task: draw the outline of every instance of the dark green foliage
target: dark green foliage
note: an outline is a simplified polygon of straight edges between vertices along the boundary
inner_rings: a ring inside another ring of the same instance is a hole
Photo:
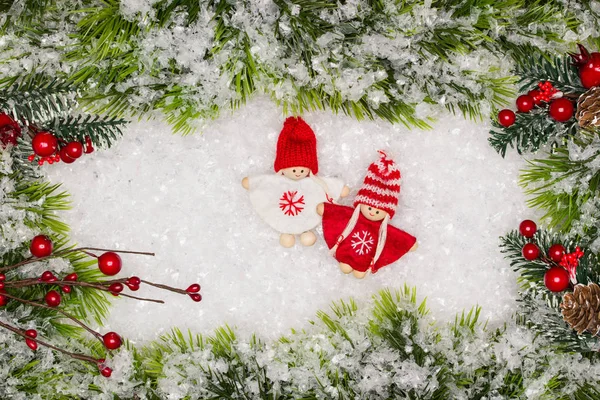
[[[581,84],[577,68],[573,64],[572,59],[566,55],[552,59],[532,53],[518,62],[516,68],[515,73],[519,78],[520,92],[525,93],[530,90],[538,88],[538,83],[546,81],[550,81],[556,89],[563,92],[578,95],[582,93],[586,90]]]
[[[86,137],[91,138],[93,145],[108,148],[122,135],[122,129],[127,123],[127,121],[116,117],[103,117],[96,115],[80,115],[78,116],[70,116],[57,118],[44,124],[45,128],[51,130],[57,137],[67,141],[77,141],[84,143]]]
[[[553,140],[560,144],[560,141],[573,136],[577,133],[579,128],[577,122],[574,118],[564,123],[557,122],[549,117],[546,109],[538,109],[529,113],[516,113],[516,119],[514,124],[507,128],[500,125],[496,119],[492,121],[493,128],[490,132],[491,136],[489,139],[490,145],[503,157],[505,156],[508,146],[516,149],[519,154],[536,151],[542,146]]]

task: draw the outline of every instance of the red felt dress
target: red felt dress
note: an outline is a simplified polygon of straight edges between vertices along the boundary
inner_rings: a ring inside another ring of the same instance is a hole
[[[338,262],[348,264],[355,270],[363,272],[368,270],[376,251],[381,221],[370,221],[359,212],[359,218],[352,232],[339,245],[334,256]],[[378,260],[372,268],[373,273],[383,267],[396,261],[410,250],[416,242],[416,238],[409,234],[388,224],[387,238],[385,246]],[[322,222],[325,241],[330,249],[335,245],[339,236],[347,225],[354,211],[351,207],[325,203]]]

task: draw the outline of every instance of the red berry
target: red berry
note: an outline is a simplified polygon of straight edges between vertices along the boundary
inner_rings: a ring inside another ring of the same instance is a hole
[[[56,307],[60,304],[61,300],[61,296],[60,295],[57,291],[53,290],[51,290],[47,294],[46,293],[45,300],[48,306],[52,307]]]
[[[195,302],[200,302],[202,300],[202,296],[200,294],[196,293],[190,293],[189,295],[191,299]]]
[[[72,289],[71,286],[62,286],[61,289],[64,293],[71,293]]]
[[[98,258],[98,265],[101,272],[106,275],[111,276],[118,274],[120,272],[122,264],[121,259],[119,255],[113,252],[107,252],[103,254]]]
[[[524,236],[524,237],[529,238],[533,237],[537,229],[536,223],[531,220],[525,220],[523,221],[522,221],[519,227],[520,234]]]
[[[554,244],[549,248],[548,253],[551,259],[555,262],[560,262],[562,258],[565,253],[565,247],[560,244]]]
[[[526,243],[522,250],[522,254],[524,258],[530,261],[537,259],[539,256],[539,250],[538,246],[532,243]]]
[[[583,45],[579,44],[578,45],[581,54],[571,53],[569,54],[575,60],[575,64],[579,67],[579,75],[583,86],[587,89],[596,86],[600,86],[600,53],[596,52],[590,53]]]
[[[140,278],[136,276],[133,276],[127,279],[127,283],[129,283],[135,285],[140,285],[141,281],[141,279]]]
[[[4,282],[0,282],[0,291],[3,291],[5,287],[5,283]]]
[[[534,108],[535,102],[534,104],[534,100],[530,95],[526,94],[527,95],[522,95],[518,97],[516,101],[516,105],[519,111],[522,112],[526,113],[530,111]]]
[[[516,119],[516,115],[515,114],[512,110],[504,109],[498,113],[498,122],[504,127],[509,127],[513,125]]]
[[[113,283],[109,286],[109,290],[113,293],[110,293],[114,295],[114,296],[118,296],[118,293],[122,292],[124,287],[123,286],[121,283]]]
[[[28,337],[35,338],[37,337],[37,331],[34,329],[28,329],[30,330],[26,330],[25,333]]]
[[[573,117],[574,113],[574,107],[573,103],[569,100],[565,98],[558,98],[550,103],[549,110],[549,115],[555,120],[559,122],[565,122],[569,120]]]
[[[25,341],[28,347],[30,347],[30,349],[35,350],[33,351],[37,350],[38,345],[37,342],[31,339],[25,339]]]
[[[565,290],[569,287],[569,274],[564,268],[560,267],[552,267],[545,272],[544,279],[544,284],[550,291],[555,292],[561,292]]]
[[[190,285],[186,290],[186,292],[191,293],[196,293],[200,291],[200,285],[195,283],[195,284]]]
[[[48,132],[38,132],[32,140],[32,148],[35,154],[41,157],[46,157],[51,155],[55,153],[58,146],[58,142],[55,136]]]
[[[0,281],[5,281],[6,279],[6,278],[5,274],[0,273]]]
[[[536,105],[541,105],[542,102],[540,98],[541,92],[538,90],[535,89],[530,91],[527,94],[533,98],[535,106]]]
[[[103,337],[103,341],[106,348],[110,350],[114,350],[119,348],[121,346],[122,342],[121,338],[117,333],[113,332],[107,332]]]
[[[3,148],[4,148],[10,144],[14,146],[17,145],[17,141],[21,134],[21,129],[18,123],[14,121],[11,117],[4,113],[0,113],[0,142]]]
[[[40,280],[44,282],[54,282],[58,280],[54,275],[53,273],[49,271],[45,271],[41,276]]]
[[[68,275],[63,278],[63,281],[77,281],[78,277],[77,273],[73,273]]]
[[[127,282],[126,283],[126,284],[130,290],[135,291],[139,290],[139,285]]]
[[[103,376],[107,378],[111,377],[112,371],[112,369],[108,367],[105,367],[100,371]]]
[[[4,295],[0,294],[0,307],[1,307],[5,306],[8,302],[9,298]]]
[[[33,162],[35,158],[35,156],[36,155],[32,154],[28,156],[28,161]]]
[[[30,246],[30,250],[33,256],[39,258],[48,256],[52,254],[53,247],[53,243],[47,236],[43,235],[36,235],[32,240]]]
[[[75,141],[67,144],[67,146],[65,147],[67,155],[72,158],[76,159],[82,156],[83,152],[83,145],[79,142],[75,142]]]
[[[60,150],[59,155],[60,153],[60,159],[64,162],[68,164],[72,163],[76,160],[75,159],[69,156],[67,152],[66,147],[64,147]]]

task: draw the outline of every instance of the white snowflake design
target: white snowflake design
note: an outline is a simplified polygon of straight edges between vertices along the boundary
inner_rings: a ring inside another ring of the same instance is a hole
[[[352,248],[355,249],[356,253],[359,255],[369,254],[372,249],[374,243],[372,235],[368,231],[364,230],[360,232],[356,232],[350,237],[352,238],[351,243]]]
[[[290,216],[295,216],[302,212],[305,204],[303,195],[298,195],[297,191],[288,191],[283,193],[282,197],[280,199],[279,207],[285,215]]]

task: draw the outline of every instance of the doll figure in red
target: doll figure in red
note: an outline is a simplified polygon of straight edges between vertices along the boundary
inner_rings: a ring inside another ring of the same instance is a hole
[[[380,151],[380,159],[370,165],[362,187],[358,192],[354,202],[354,208],[328,203],[322,203],[318,205],[317,212],[324,217],[322,221],[324,237],[332,255],[336,258],[342,271],[347,274],[352,272],[355,277],[360,279],[364,277],[369,270],[374,273],[381,268],[394,262],[408,252],[417,249],[416,238],[409,234],[388,224],[389,220],[394,216],[398,203],[398,198],[400,191],[400,172],[394,161],[388,158],[385,152]]]

